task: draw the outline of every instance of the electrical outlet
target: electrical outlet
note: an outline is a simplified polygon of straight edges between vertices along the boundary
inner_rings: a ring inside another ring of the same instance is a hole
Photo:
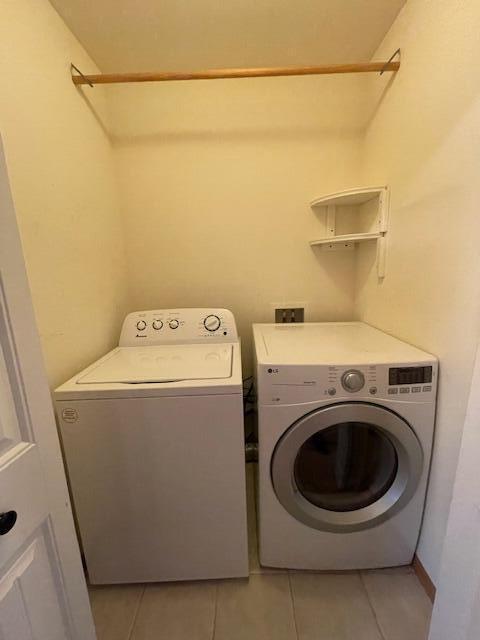
[[[304,307],[292,307],[286,308],[275,308],[275,323],[293,323],[304,322]]]
[[[287,297],[282,299],[277,299],[276,301],[269,304],[274,322],[278,323],[291,322],[305,322],[309,315],[309,301]]]

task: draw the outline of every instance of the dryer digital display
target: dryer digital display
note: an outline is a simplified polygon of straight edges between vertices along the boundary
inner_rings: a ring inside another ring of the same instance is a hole
[[[432,381],[432,366],[421,366],[417,367],[389,368],[389,385],[405,385],[431,383]]]

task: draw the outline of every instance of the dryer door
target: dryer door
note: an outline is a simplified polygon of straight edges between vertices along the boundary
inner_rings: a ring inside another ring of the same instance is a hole
[[[377,405],[350,402],[325,407],[310,413],[293,424],[280,439],[272,457],[271,467],[272,479],[276,495],[286,510],[298,520],[311,527],[325,531],[344,532],[367,529],[388,519],[406,505],[417,488],[423,470],[423,452],[419,441],[409,424],[392,411]]]

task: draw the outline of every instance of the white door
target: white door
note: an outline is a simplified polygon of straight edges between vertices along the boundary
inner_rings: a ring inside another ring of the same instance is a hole
[[[465,422],[460,453],[443,552],[442,565],[430,630],[429,640],[478,640],[480,636],[480,475],[479,471],[480,449],[480,345],[477,352]]]
[[[94,640],[95,635],[74,527],[59,445],[26,276],[2,146],[0,141],[0,636],[1,640]]]

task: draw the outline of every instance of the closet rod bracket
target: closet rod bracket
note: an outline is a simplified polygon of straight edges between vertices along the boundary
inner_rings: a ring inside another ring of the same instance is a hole
[[[388,68],[390,64],[397,55],[400,57],[401,51],[399,47],[392,55],[385,64],[381,70],[379,74],[381,76]]]
[[[74,71],[78,73],[85,82],[86,85],[87,83],[90,87],[94,88],[94,84],[83,74],[79,68],[72,63],[71,62],[70,68],[72,77],[72,81],[75,76],[76,75],[72,72]]]

